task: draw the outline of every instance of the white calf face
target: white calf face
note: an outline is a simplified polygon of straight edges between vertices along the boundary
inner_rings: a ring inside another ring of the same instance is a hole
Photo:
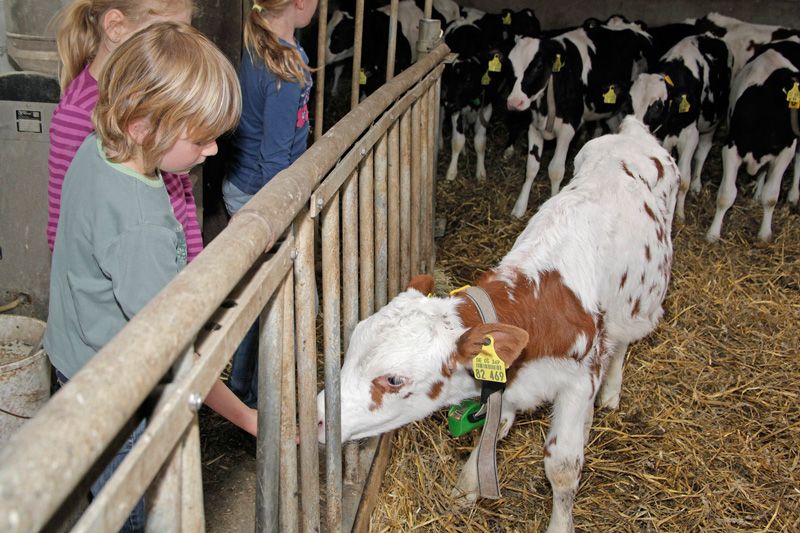
[[[523,111],[529,108],[531,103],[542,91],[546,80],[542,81],[544,74],[544,64],[541,58],[538,58],[538,63],[534,61],[539,51],[541,40],[534,38],[525,37],[518,40],[508,57],[512,65],[514,76],[514,84],[507,100],[507,106],[509,110]],[[533,93],[526,80],[526,75],[534,80],[536,87]]]
[[[410,289],[399,295],[375,314],[359,323],[353,333],[341,372],[341,429],[343,441],[376,435],[425,417],[446,403],[444,392],[450,373],[443,369],[456,348],[456,343],[464,329],[455,311],[456,305],[453,298],[429,298],[416,290]],[[320,421],[324,420],[324,390],[318,395],[318,416]],[[320,441],[324,443],[324,424],[319,423]]]
[[[663,76],[656,74],[639,74],[630,90],[630,95],[632,106],[632,114],[650,128],[651,133],[662,124],[668,99],[667,86]]]

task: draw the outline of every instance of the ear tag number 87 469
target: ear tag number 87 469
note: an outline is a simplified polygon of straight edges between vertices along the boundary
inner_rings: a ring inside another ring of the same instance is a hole
[[[487,335],[488,344],[483,345],[480,352],[473,358],[472,365],[475,378],[482,381],[488,381],[502,383],[506,383],[506,366],[502,359],[498,356],[495,350],[495,343],[494,339],[491,335]]]

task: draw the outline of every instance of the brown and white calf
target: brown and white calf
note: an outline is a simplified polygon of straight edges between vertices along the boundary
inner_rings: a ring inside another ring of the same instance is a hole
[[[406,291],[355,327],[341,372],[341,433],[343,441],[376,435],[422,418],[443,407],[479,395],[481,388],[471,373],[471,363],[488,334],[492,336],[499,356],[505,361],[515,360],[510,368],[502,405],[500,439],[508,433],[518,411],[533,409],[545,402],[553,402],[553,415],[544,453],[545,470],[553,491],[553,507],[548,532],[571,531],[573,501],[581,474],[584,451],[595,405],[616,408],[619,404],[623,361],[628,344],[649,334],[659,322],[670,276],[672,256],[671,226],[679,181],[678,169],[673,160],[638,120],[630,116],[623,121],[620,134],[603,136],[587,143],[575,158],[575,178],[557,195],[543,204],[507,255],[477,283],[491,297],[499,322],[483,324],[473,303],[465,296],[427,297],[434,285],[430,276],[417,276]],[[477,497],[476,452],[472,453],[459,479],[455,492],[471,501]],[[324,390],[318,398],[320,440],[324,439]]]

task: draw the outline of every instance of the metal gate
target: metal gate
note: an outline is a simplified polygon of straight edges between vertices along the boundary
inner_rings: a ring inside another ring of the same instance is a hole
[[[363,450],[353,449],[343,455],[339,435],[339,371],[342,351],[356,322],[384,304],[414,274],[433,270],[433,193],[434,157],[440,78],[448,47],[441,45],[360,104],[315,143],[297,162],[274,178],[231,221],[227,228],[113,339],[31,420],[0,451],[0,530],[10,532],[36,531],[59,526],[72,512],[127,430],[137,423],[139,407],[155,400],[145,433],[99,495],[81,515],[73,531],[111,531],[118,528],[143,493],[149,494],[148,530],[201,532],[204,528],[197,410],[256,315],[263,316],[260,338],[257,524],[261,531],[339,531],[355,520],[364,527],[365,510],[358,516],[348,502],[360,500]],[[322,320],[326,412],[325,508],[321,513],[316,408],[318,358],[316,324]],[[321,272],[315,270],[315,250],[321,250]],[[300,435],[299,455],[295,444],[296,424]],[[321,319],[314,303],[319,292]],[[315,242],[315,222],[322,238]]]

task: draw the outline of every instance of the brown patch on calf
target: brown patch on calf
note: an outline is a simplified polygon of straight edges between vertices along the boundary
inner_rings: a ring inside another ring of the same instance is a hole
[[[645,245],[645,259],[649,262],[651,259],[651,252],[650,247],[649,245]]]
[[[622,164],[622,169],[624,173],[625,173],[632,178],[636,179],[634,175],[627,166],[626,162],[623,161]]]
[[[410,280],[407,289],[414,289],[420,292],[425,295],[429,295],[433,293],[434,289],[434,282],[433,277],[427,274],[422,274],[415,276]]]
[[[432,399],[436,399],[440,394],[445,383],[441,381],[437,381],[431,385],[431,387],[428,393],[428,397]]]
[[[656,216],[652,209],[650,207],[645,201],[644,204],[644,209],[647,215],[654,221],[657,221]]]
[[[550,446],[554,446],[557,442],[557,436],[552,436],[546,444],[544,448],[543,453],[544,457],[548,457],[552,455],[551,454],[549,450]]]
[[[597,331],[592,315],[584,309],[580,301],[573,291],[565,285],[559,272],[553,271],[540,272],[538,284],[518,272],[512,287],[493,275],[485,276],[479,284],[490,296],[500,322],[519,327],[529,334],[527,343],[513,365],[507,370],[508,383],[512,382],[518,370],[528,362],[547,356],[566,358],[576,357],[571,352],[577,338],[582,335],[586,338],[587,352],[592,349]],[[463,299],[458,311],[465,326],[470,328],[482,323],[477,310],[468,298]],[[459,351],[458,357],[464,364],[467,354]],[[469,359],[476,354],[469,354]]]
[[[660,180],[664,175],[664,168],[662,163],[659,159],[655,157],[650,157],[653,162],[656,168],[657,172],[657,178]]]
[[[370,394],[372,399],[372,403],[369,407],[370,412],[380,408],[382,405],[383,396],[386,391],[379,383],[380,378],[374,378],[371,383]]]
[[[639,314],[640,306],[640,300],[638,297],[634,303],[631,313],[631,317],[635,317]]]
[[[624,287],[627,279],[628,274],[627,269],[622,275],[619,287],[621,289]]]

